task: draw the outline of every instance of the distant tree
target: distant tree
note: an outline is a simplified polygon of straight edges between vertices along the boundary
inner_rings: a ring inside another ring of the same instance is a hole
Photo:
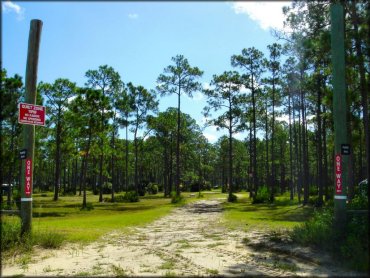
[[[263,60],[263,53],[255,48],[253,47],[251,48],[243,49],[241,55],[233,55],[231,58],[231,65],[234,67],[240,67],[245,73],[243,77],[245,87],[251,91],[252,107],[252,128],[253,132],[251,140],[252,140],[252,146],[250,154],[252,158],[252,175],[254,190],[254,194],[257,194],[258,184],[257,155],[257,124],[256,113],[257,109],[256,104],[256,97],[259,90],[261,79],[262,74],[265,70]]]
[[[102,106],[100,102],[105,102],[105,99],[102,94],[100,90],[95,90],[87,88],[82,88],[77,90],[77,96],[71,104],[71,110],[74,116],[74,128],[78,130],[77,133],[82,140],[79,150],[79,153],[83,158],[81,170],[81,182],[83,193],[83,199],[82,208],[86,208],[86,186],[87,170],[88,160],[89,160],[94,138],[96,138],[100,128],[100,115],[95,112]]]
[[[0,98],[0,164],[0,184],[3,184],[5,180],[9,184],[13,184],[16,160],[15,152],[17,139],[20,133],[20,128],[17,117],[18,105],[21,99],[23,85],[21,76],[15,74],[14,77],[8,77],[5,68],[0,71],[1,75]],[[7,204],[11,205],[11,191],[8,189]],[[1,191],[0,201],[2,202],[2,189]],[[5,177],[5,172],[8,175]]]
[[[104,154],[105,142],[104,138],[106,135],[108,129],[107,128],[111,113],[105,113],[111,110],[112,104],[112,98],[116,92],[120,90],[121,86],[121,79],[119,73],[114,70],[113,68],[106,65],[98,67],[98,70],[88,70],[85,75],[87,78],[86,86],[92,89],[101,91],[103,97],[107,98],[107,102],[101,102],[102,106],[97,110],[100,112],[101,116],[100,154],[99,167],[99,202],[103,201],[102,191],[103,193],[103,170]]]
[[[115,105],[119,112],[120,116],[118,121],[120,125],[125,127],[125,187],[127,191],[129,186],[128,181],[129,181],[128,170],[129,162],[128,164],[129,152],[129,142],[128,137],[129,119],[131,116],[134,105],[134,101],[131,96],[132,95],[129,95],[127,86],[123,85],[121,93],[119,94],[118,95],[115,101]]]
[[[160,112],[157,117],[148,117],[148,124],[149,128],[153,130],[156,137],[162,146],[163,150],[163,171],[164,193],[165,198],[169,196],[172,190],[173,178],[172,174],[173,172],[172,168],[173,148],[173,138],[176,133],[177,122],[176,118],[177,114],[177,110],[174,108],[169,108],[164,112]]]
[[[59,189],[61,182],[60,178],[61,176],[61,164],[62,154],[61,152],[62,138],[65,127],[64,115],[66,110],[68,109],[68,103],[71,97],[75,95],[76,88],[76,84],[71,82],[67,79],[57,79],[53,84],[45,83],[40,82],[38,89],[42,95],[46,96],[46,105],[48,108],[48,114],[51,124],[55,126],[55,148],[56,146],[55,155],[55,165],[54,188],[54,201],[58,200]]]
[[[204,114],[207,118],[211,116],[210,112],[211,110],[218,111],[226,111],[215,118],[208,121],[208,124],[214,125],[220,128],[227,128],[229,135],[229,177],[228,181],[229,185],[229,201],[233,200],[233,169],[233,134],[240,129],[242,111],[242,106],[245,101],[245,95],[240,92],[243,84],[242,83],[240,75],[236,72],[227,71],[218,76],[214,75],[211,84],[215,88],[202,90],[207,97],[207,104],[209,105],[204,108]]]
[[[271,173],[272,177],[270,187],[270,201],[273,202],[274,200],[274,192],[275,190],[274,185],[276,181],[276,176],[275,157],[276,153],[275,148],[275,133],[276,107],[280,100],[280,82],[281,84],[280,75],[280,59],[282,48],[280,44],[274,43],[271,45],[267,45],[270,52],[270,60],[266,60],[266,69],[270,72],[270,76],[264,79],[264,81],[268,87],[268,91],[271,98],[272,117],[271,122]]]
[[[132,130],[134,134],[134,141],[135,163],[135,177],[134,179],[135,183],[135,187],[138,194],[143,195],[144,193],[143,189],[139,183],[138,176],[138,148],[139,146],[137,133],[139,129],[141,129],[146,122],[147,117],[149,112],[156,112],[158,108],[158,103],[155,95],[153,91],[149,91],[142,86],[135,86],[131,83],[127,84],[128,89],[128,93],[132,101],[132,118],[131,125],[133,126]]]
[[[181,95],[185,93],[192,98],[192,93],[198,90],[201,90],[201,84],[195,80],[202,76],[203,72],[199,68],[190,66],[187,59],[182,55],[178,55],[172,58],[174,65],[167,66],[164,70],[164,74],[160,74],[157,80],[158,85],[157,89],[162,96],[168,94],[177,94],[178,98],[177,128],[176,162],[176,193],[178,197],[180,194],[180,141],[181,135],[180,133],[181,127],[180,128]]]

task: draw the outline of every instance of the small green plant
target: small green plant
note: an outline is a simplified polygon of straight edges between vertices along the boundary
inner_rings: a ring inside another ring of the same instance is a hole
[[[295,272],[298,271],[298,267],[295,265],[291,263],[289,263],[278,261],[274,261],[273,265],[274,267],[282,270],[285,271]]]
[[[246,245],[248,245],[251,241],[249,238],[245,237],[242,239],[242,243]]]
[[[174,267],[174,262],[172,261],[168,261],[164,262],[160,267],[159,265],[159,269],[173,269]]]
[[[34,245],[38,245],[46,249],[55,249],[60,248],[65,240],[65,237],[61,234],[56,232],[50,231],[45,231],[43,232],[35,232],[32,236],[32,240],[34,244]]]
[[[117,277],[126,277],[129,275],[127,275],[125,270],[119,265],[117,266],[113,264],[111,266],[112,271],[116,278]]]
[[[1,221],[0,225],[1,229],[1,250],[4,251],[8,250],[13,247],[18,243],[19,243],[21,239],[20,236],[20,222],[15,220],[13,221]]]
[[[153,195],[157,194],[159,189],[158,190],[158,185],[153,183],[149,183],[147,187],[147,189],[148,193]]]
[[[237,196],[234,194],[232,194],[228,196],[228,202],[237,202]]]
[[[258,188],[257,192],[258,193],[254,196],[252,204],[264,203],[268,203],[270,199],[270,196],[268,188],[266,186],[262,186]]]
[[[219,271],[215,269],[206,269],[206,272],[209,274],[214,275],[218,275]]]
[[[139,196],[136,191],[129,191],[125,193],[124,197],[123,197],[125,201],[130,202],[139,202]]]
[[[77,277],[88,277],[92,275],[88,272],[84,271],[80,272],[74,275]]]
[[[50,265],[47,266],[43,268],[43,272],[52,272],[53,271]]]
[[[178,196],[174,190],[172,193],[171,191],[171,203],[176,204],[178,203],[182,203],[184,200],[183,196],[181,194],[179,195]]]
[[[92,203],[88,202],[87,201],[86,206],[85,208],[81,208],[81,210],[83,210],[90,211],[94,209],[94,205]]]
[[[176,273],[171,271],[166,271],[165,275],[163,276],[168,277],[176,277]]]

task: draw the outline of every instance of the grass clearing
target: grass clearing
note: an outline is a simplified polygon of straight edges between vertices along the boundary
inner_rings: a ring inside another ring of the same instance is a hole
[[[33,208],[32,231],[31,236],[20,237],[21,219],[17,216],[1,215],[1,250],[4,258],[9,258],[16,255],[20,255],[24,258],[26,253],[32,252],[32,247],[36,245],[46,248],[52,249],[59,248],[65,242],[72,242],[87,243],[95,241],[105,234],[115,231],[129,233],[128,227],[144,225],[153,221],[167,214],[175,208],[190,202],[197,201],[196,197],[190,198],[185,196],[183,204],[171,204],[170,198],[163,198],[163,193],[141,197],[140,201],[135,203],[114,203],[108,202],[98,203],[99,196],[93,195],[90,191],[87,196],[87,202],[93,204],[94,209],[90,210],[81,210],[82,202],[82,196],[60,196],[58,201],[53,201],[53,195],[50,191],[49,193],[33,194]],[[72,250],[72,255],[79,251]]]
[[[160,196],[145,196],[140,199],[140,202],[132,203],[98,203],[99,196],[88,194],[88,202],[94,204],[94,209],[89,211],[83,210],[81,212],[82,196],[61,196],[57,202],[52,201],[52,193],[44,193],[42,194],[34,194],[33,211],[33,230],[40,231],[54,231],[63,235],[67,241],[77,241],[90,242],[95,240],[104,234],[113,230],[123,230],[128,227],[146,224],[165,215],[178,205],[170,204],[170,199],[166,199]],[[18,217],[4,216],[2,220],[8,222],[17,223],[15,229],[19,229],[20,221]],[[186,202],[188,202],[196,198],[186,198]]]
[[[265,230],[290,229],[308,220],[312,214],[314,209],[309,206],[302,207],[297,200],[290,201],[288,195],[278,196],[273,204],[262,203],[260,204],[252,204],[252,200],[249,197],[249,193],[237,193],[238,201],[234,203],[225,202],[223,203],[224,213],[224,220],[227,227],[231,229],[240,229],[244,230],[255,229]]]

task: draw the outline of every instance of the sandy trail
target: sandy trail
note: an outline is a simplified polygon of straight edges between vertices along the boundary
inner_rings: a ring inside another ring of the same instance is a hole
[[[21,275],[30,276],[140,276],[244,276],[248,275],[257,276],[341,276],[345,277],[361,275],[358,273],[346,271],[333,264],[329,257],[322,254],[318,258],[318,253],[314,253],[309,249],[295,247],[289,242],[269,243],[266,233],[255,231],[247,232],[225,230],[222,224],[222,213],[220,201],[214,200],[203,200],[177,209],[170,214],[144,227],[135,228],[129,233],[121,233],[117,232],[108,234],[100,240],[89,245],[82,246],[69,244],[58,250],[37,250],[31,262],[23,265],[16,263],[8,263],[1,272],[3,276]]]

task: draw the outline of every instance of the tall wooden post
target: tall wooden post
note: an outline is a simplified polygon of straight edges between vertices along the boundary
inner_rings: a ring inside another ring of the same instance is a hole
[[[334,160],[335,182],[334,211],[334,226],[340,235],[346,221],[346,206],[348,181],[349,177],[348,173],[349,159],[349,155],[350,149],[348,144],[347,123],[347,109],[346,96],[345,73],[345,59],[344,26],[344,10],[342,4],[338,3],[334,3],[331,7],[331,44],[332,54],[333,76],[333,88],[334,92],[333,97],[333,104],[335,156]]]
[[[22,160],[21,177],[20,183],[21,189],[21,209],[20,213],[21,217],[21,233],[23,234],[31,232],[32,216],[32,201],[33,179],[34,149],[35,125],[23,125],[22,133],[23,147],[27,152],[26,159]],[[26,72],[25,89],[25,103],[34,104],[36,103],[36,95],[37,75],[39,50],[42,26],[42,21],[36,19],[32,20],[31,19],[29,37]]]

